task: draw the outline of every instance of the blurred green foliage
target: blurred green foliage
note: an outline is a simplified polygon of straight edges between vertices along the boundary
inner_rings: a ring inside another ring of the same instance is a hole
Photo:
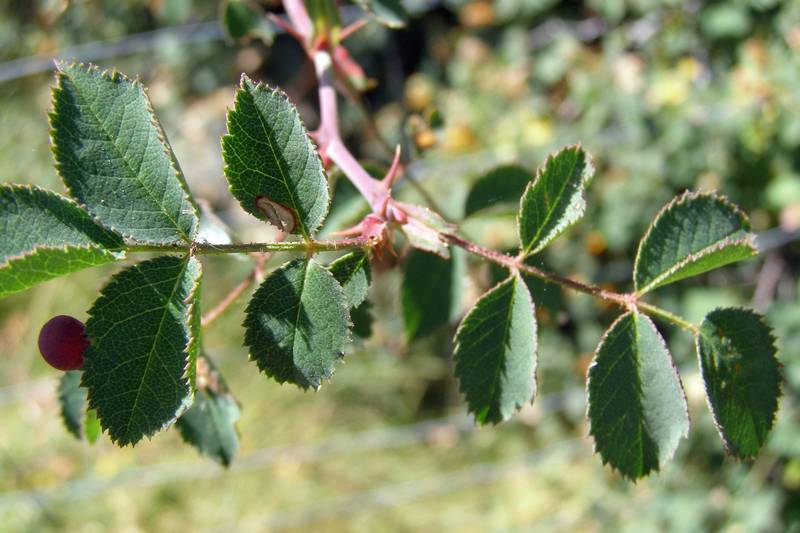
[[[767,249],[761,258],[659,290],[659,303],[697,322],[715,306],[749,303],[764,311],[777,333],[786,381],[777,424],[762,454],[751,464],[726,459],[706,406],[691,337],[658,323],[680,365],[694,429],[664,473],[631,486],[601,466],[587,438],[582,395],[588,363],[601,335],[617,313],[582,296],[536,287],[547,304],[539,306],[539,401],[507,425],[476,430],[459,417],[466,410],[451,377],[451,323],[424,340],[406,344],[399,298],[400,276],[390,256],[374,269],[372,338],[358,345],[320,393],[308,394],[264,380],[241,346],[243,300],[209,329],[204,348],[216,361],[242,405],[240,466],[228,472],[196,457],[173,430],[135,448],[117,449],[103,436],[93,448],[72,440],[58,420],[54,376],[37,357],[35,338],[41,324],[56,313],[83,314],[112,270],[103,266],[0,301],[0,530],[171,530],[238,529],[420,530],[800,530],[800,285],[800,245],[791,239],[800,222],[800,1],[732,0],[705,3],[670,0],[624,0],[557,3],[551,0],[413,2],[405,2],[413,15],[406,30],[391,31],[371,23],[347,41],[347,47],[378,85],[363,98],[382,137],[414,157],[409,170],[452,220],[459,221],[472,183],[493,166],[515,163],[532,170],[550,151],[579,141],[593,156],[597,171],[589,192],[586,218],[551,247],[540,261],[555,271],[627,291],[638,239],[661,206],[683,189],[718,190],[745,209],[765,243],[791,242]],[[296,43],[280,35],[271,47],[251,38],[236,43],[218,38],[187,44],[176,38],[164,38],[148,51],[98,61],[143,79],[191,186],[244,239],[270,239],[273,231],[244,214],[229,195],[222,173],[219,140],[240,72],[283,86],[312,129],[317,123],[313,75]],[[131,34],[220,17],[220,5],[196,0],[4,0],[0,2],[0,62],[59,51],[79,43],[122,39]],[[49,151],[47,125],[50,73],[0,83],[0,180],[38,183],[61,191]],[[342,119],[349,144],[364,158],[385,165],[391,157],[357,105],[342,103]],[[463,223],[463,232],[499,250],[515,243],[514,219],[495,211]],[[207,309],[249,272],[248,262],[214,258],[207,262]],[[497,276],[485,266],[470,261],[463,309]],[[361,210],[342,185],[344,192],[335,207],[343,225]],[[405,200],[422,201],[403,180],[397,190]],[[280,265],[289,256],[277,255],[269,265]],[[274,2],[260,1],[260,7],[275,10]],[[430,425],[401,429],[424,420]]]

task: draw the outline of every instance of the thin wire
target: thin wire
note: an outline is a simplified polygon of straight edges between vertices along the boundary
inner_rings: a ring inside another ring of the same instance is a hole
[[[26,57],[13,60],[0,64],[0,83],[52,70],[56,59],[60,58],[79,61],[95,61],[123,55],[128,55],[147,51],[161,46],[165,41],[174,40],[183,43],[204,42],[224,39],[225,34],[218,20],[187,24],[186,25],[159,29],[130,35],[116,41],[95,41],[81,44],[61,50],[55,55]]]
[[[319,522],[323,520],[372,511],[381,508],[389,508],[416,501],[421,498],[447,494],[466,487],[491,484],[500,480],[510,474],[529,469],[537,465],[558,451],[564,461],[585,446],[583,440],[575,438],[562,440],[528,453],[519,458],[510,461],[477,463],[463,468],[456,471],[423,479],[387,485],[337,498],[330,499],[315,505],[273,514],[267,522],[267,530],[287,529]]]
[[[230,469],[226,470],[207,459],[175,462],[128,468],[110,478],[91,476],[66,482],[53,487],[0,492],[0,508],[21,505],[27,505],[54,500],[81,500],[122,487],[137,488],[173,483],[218,478],[228,473],[252,471],[289,459],[295,462],[314,463],[334,456],[390,449],[419,443],[429,439],[438,430],[445,428],[463,433],[470,433],[476,428],[472,417],[464,415],[455,415],[402,426],[376,428],[334,436],[316,443],[284,446],[261,449],[237,460]],[[564,411],[583,401],[584,393],[582,387],[571,390],[542,396],[534,403],[542,416]]]

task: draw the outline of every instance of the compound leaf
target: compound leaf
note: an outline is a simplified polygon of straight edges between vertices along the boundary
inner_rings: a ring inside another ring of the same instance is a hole
[[[515,273],[483,295],[462,321],[455,336],[455,372],[471,412],[479,424],[498,423],[508,419],[527,402],[532,401],[536,391],[536,370],[537,330],[533,303],[527,288],[519,273]]]
[[[0,256],[0,297],[26,289],[37,283],[84,268],[111,262],[122,258],[122,238],[96,223],[88,214],[71,200],[55,193],[32,186],[1,184],[0,189]]]
[[[328,268],[336,280],[343,288],[348,304],[349,308],[354,309],[364,302],[366,298],[371,280],[371,272],[369,262],[369,255],[361,249],[347,254],[339,258],[330,264]]]
[[[476,180],[468,194],[465,204],[465,217],[490,209],[497,208],[501,206],[512,206],[516,208],[531,179],[531,174],[525,169],[516,165],[507,165],[492,169]]]
[[[97,67],[58,63],[57,84],[53,91],[53,111],[50,115],[51,133],[57,168],[71,194],[100,222],[124,236],[143,242],[166,244],[193,241],[199,222],[198,213],[165,135],[153,113],[149,100],[139,80],[132,81],[117,72],[100,72]]]
[[[302,123],[295,107],[281,91],[255,83],[243,74],[234,107],[227,114],[228,132],[222,139],[225,172],[232,192],[245,210],[258,218],[270,222],[283,231],[302,235],[308,239],[318,229],[324,220],[329,208],[329,194],[327,181],[319,156]]]
[[[428,335],[452,320],[460,313],[463,281],[466,269],[464,253],[459,249],[454,249],[450,259],[445,259],[440,256],[418,250],[412,250],[406,262],[401,290],[401,300],[407,340],[410,342]]]
[[[405,26],[408,13],[400,0],[358,0],[358,3],[378,22],[390,28],[401,28]]]
[[[177,419],[176,426],[184,441],[195,447],[203,455],[210,457],[226,467],[230,465],[239,448],[239,440],[236,425],[241,413],[238,403],[228,389],[221,376],[206,357],[200,357],[198,361],[198,386],[193,405]]]
[[[781,374],[772,332],[764,322],[763,317],[751,310],[740,308],[723,308],[712,311],[705,318],[695,341],[708,399],[718,430],[728,451],[737,457],[744,458],[754,456],[762,446],[773,424],[780,394]]]
[[[88,389],[90,407],[96,410],[102,426],[119,445],[134,444],[145,436],[150,436],[170,423],[182,412],[191,399],[191,346],[193,342],[192,319],[195,315],[201,272],[200,263],[193,257],[176,257],[164,256],[134,265],[114,276],[91,308],[86,327],[91,346],[86,350],[82,385]]]
[[[590,156],[579,146],[570,146],[547,158],[543,167],[538,170],[535,178],[528,186],[521,199],[518,221],[519,234],[522,250],[526,256],[538,253],[570,226],[576,222],[583,216],[586,206],[584,191],[594,172]]]
[[[735,206],[723,198],[712,194],[686,192],[665,206],[655,219],[640,243],[634,267],[634,279],[637,292],[643,293],[669,283],[706,272],[730,263],[749,258],[757,254],[753,235],[749,233],[749,223],[745,215]]]
[[[689,421],[686,401],[679,377],[663,339],[650,319],[645,315],[634,311],[620,317],[608,330],[599,345],[588,374],[588,417],[596,448],[604,461],[619,471],[623,476],[635,480],[659,469],[672,458],[681,438],[689,434]]]
[[[330,272],[313,260],[295,260],[285,264],[271,273],[255,293],[246,310],[245,329],[245,345],[249,347],[251,359],[255,360],[261,370],[280,383],[291,382],[304,389],[311,387],[318,389],[324,379],[330,378],[334,371],[335,363],[340,360],[350,336],[349,305],[345,292]]]

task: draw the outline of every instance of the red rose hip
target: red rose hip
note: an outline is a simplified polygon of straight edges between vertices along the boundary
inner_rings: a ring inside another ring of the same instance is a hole
[[[41,329],[38,342],[40,352],[47,363],[59,370],[66,371],[80,369],[83,365],[83,353],[90,344],[85,332],[85,328],[82,322],[71,316],[59,315],[49,320]]]

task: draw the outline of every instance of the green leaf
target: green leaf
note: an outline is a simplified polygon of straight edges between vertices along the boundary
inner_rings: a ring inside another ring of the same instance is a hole
[[[698,356],[709,402],[717,428],[728,451],[738,457],[744,458],[756,455],[763,444],[774,422],[780,391],[781,374],[772,332],[764,322],[762,316],[751,310],[740,308],[723,308],[712,311],[705,317],[696,340]]]
[[[288,233],[300,234],[307,238],[314,234],[324,220],[329,208],[329,194],[327,180],[317,151],[307,134],[296,109],[283,92],[252,81],[243,74],[234,107],[227,113],[228,133],[222,140],[225,171],[232,193],[246,211]]]
[[[29,288],[37,283],[81,269],[114,261],[124,257],[122,239],[98,224],[83,210],[71,200],[52,192],[32,186],[1,184],[0,189],[0,290],[0,297]]]
[[[86,410],[87,390],[81,387],[80,383],[82,371],[78,370],[65,372],[60,379],[58,389],[58,397],[61,408],[61,413],[64,424],[67,430],[79,440],[83,440],[84,436],[84,423]]]
[[[460,312],[463,284],[466,269],[464,253],[459,249],[454,249],[450,259],[445,259],[433,254],[417,250],[411,251],[406,262],[401,290],[401,300],[407,341],[411,342],[430,334],[455,319]]]
[[[57,84],[53,91],[53,111],[50,116],[51,133],[57,168],[72,196],[82,203],[97,220],[126,237],[143,242],[162,244],[192,242],[198,228],[198,213],[165,135],[154,114],[142,84],[116,72],[100,72],[97,67],[58,63]]]
[[[93,444],[97,441],[102,431],[101,425],[99,419],[98,419],[96,410],[87,408],[84,420],[84,434],[88,443]]]
[[[360,5],[378,22],[390,28],[401,28],[405,26],[408,14],[405,8],[400,0],[357,0]]]
[[[318,389],[324,379],[328,379],[333,374],[335,363],[340,360],[349,337],[348,299],[343,289],[329,271],[312,260],[295,260],[285,264],[271,273],[255,293],[246,310],[245,329],[245,345],[249,347],[251,358],[255,360],[261,370],[280,383],[291,382],[304,389],[311,387]]]
[[[350,313],[352,323],[353,323],[352,332],[358,337],[362,339],[366,339],[372,336],[372,327],[374,319],[370,311],[372,307],[372,305],[367,299],[358,306],[352,309]]]
[[[723,198],[712,194],[686,192],[665,206],[655,219],[640,243],[634,267],[634,277],[636,289],[640,294],[669,283],[706,272],[733,262],[749,258],[757,254],[753,235],[749,233],[749,223],[745,215],[735,206]]]
[[[91,308],[86,326],[91,345],[86,351],[82,384],[88,389],[90,407],[96,410],[102,426],[119,445],[134,444],[145,436],[150,436],[175,420],[191,399],[191,347],[193,342],[192,317],[198,314],[197,299],[201,273],[200,263],[193,256],[183,258],[164,256],[134,265],[114,276]]]
[[[369,262],[369,255],[361,249],[347,254],[339,258],[329,265],[329,269],[332,274],[338,283],[342,286],[350,309],[356,308],[366,299],[371,279],[371,272]]]
[[[274,37],[274,31],[271,25],[267,24],[264,12],[250,0],[225,0],[222,9],[222,24],[225,31],[230,38],[237,40],[252,36],[262,38],[266,43],[271,43]]]
[[[217,370],[205,356],[198,360],[198,365],[203,367],[203,372],[199,372],[199,386],[192,406],[177,419],[176,426],[184,441],[195,447],[201,454],[212,458],[226,467],[230,465],[239,448],[239,439],[236,426],[241,414],[240,407]]]
[[[536,392],[536,371],[537,329],[533,303],[526,286],[519,273],[515,273],[483,295],[463,320],[455,336],[455,372],[471,412],[479,424],[498,423],[508,419],[527,402],[532,402]]]
[[[604,463],[608,463],[626,477],[635,480],[661,468],[672,458],[681,438],[688,436],[689,420],[686,399],[670,354],[663,339],[648,316],[635,312],[629,312],[621,317],[609,328],[599,345],[588,374],[588,415],[591,433]]]
[[[465,204],[464,216],[467,217],[486,210],[504,206],[516,208],[531,179],[531,174],[525,169],[516,165],[506,165],[491,170],[476,180],[468,194]]]
[[[92,409],[87,409],[87,390],[80,385],[82,370],[64,372],[59,382],[58,397],[61,408],[61,413],[64,424],[68,431],[79,440],[85,440],[90,444],[94,444],[101,433],[99,421],[96,416],[96,411]]]
[[[594,172],[590,156],[579,146],[570,146],[548,157],[543,167],[538,170],[535,178],[526,189],[520,202],[518,224],[521,247],[525,255],[536,254],[582,217],[586,206],[584,191]]]

